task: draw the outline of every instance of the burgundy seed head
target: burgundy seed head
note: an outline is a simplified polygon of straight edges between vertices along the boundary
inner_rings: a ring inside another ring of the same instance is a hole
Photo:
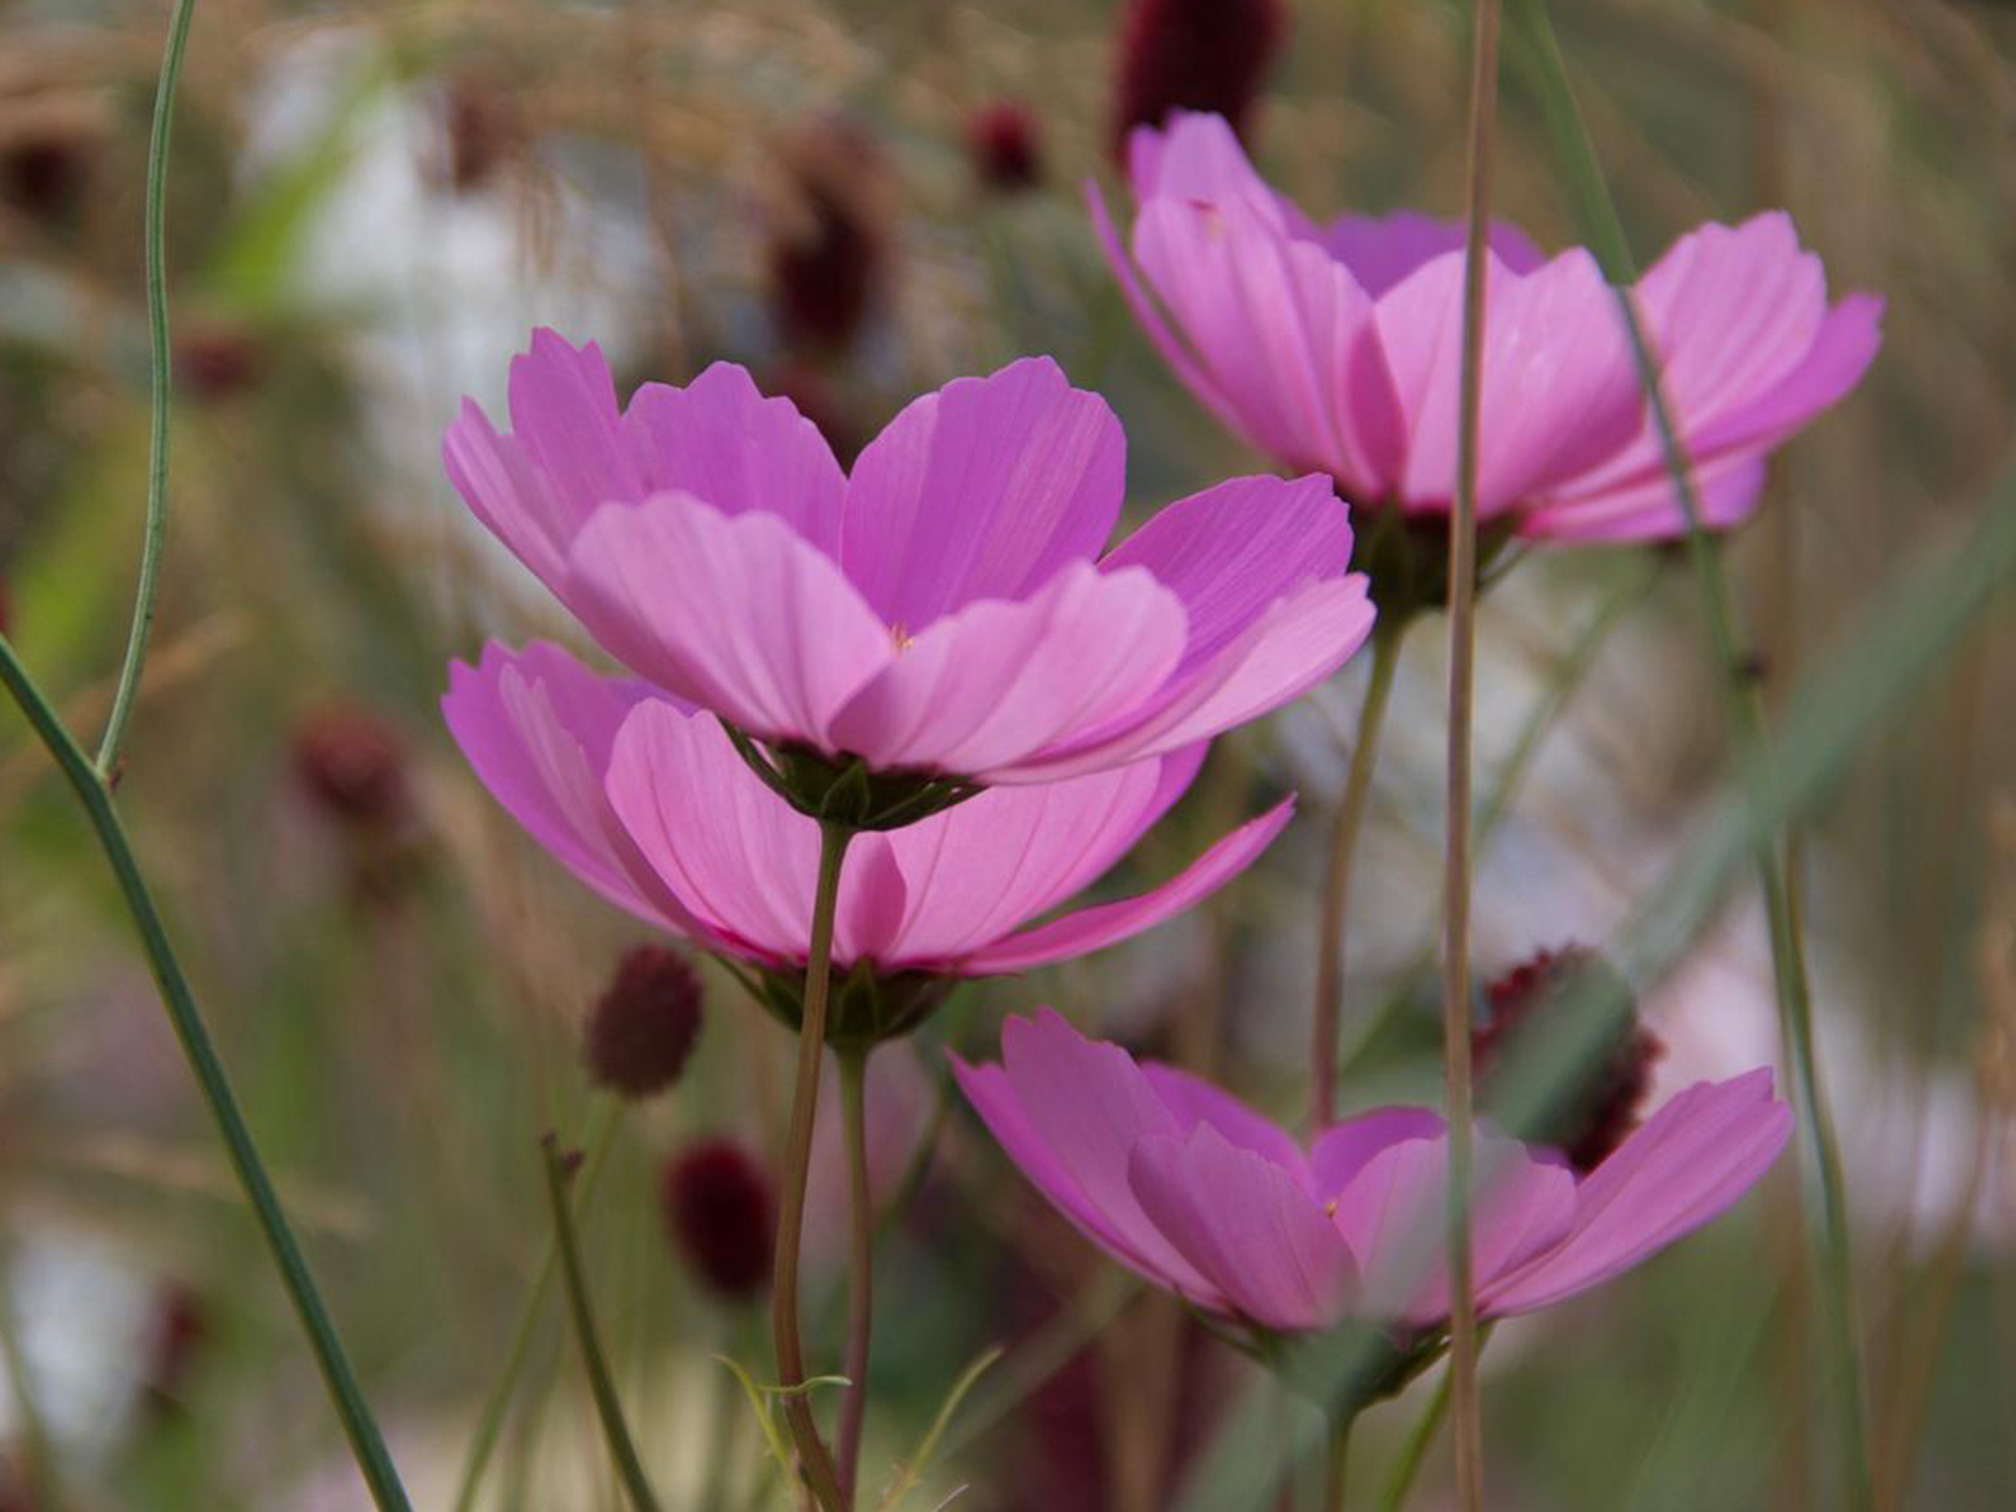
[[[839,122],[794,137],[783,151],[793,210],[770,247],[769,268],[772,316],[787,344],[828,351],[847,345],[866,323],[883,283],[887,253],[884,230],[889,211],[886,167],[877,148],[859,132]]]
[[[402,741],[385,720],[366,708],[332,704],[310,713],[296,727],[293,740],[293,763],[297,777],[310,797],[331,817],[359,828],[378,830],[395,828],[407,816],[409,799],[406,755]]]
[[[1637,1019],[1634,1011],[1590,1063],[1544,1129],[1514,1132],[1560,1149],[1577,1171],[1587,1174],[1609,1156],[1638,1125],[1640,1112],[1651,1088],[1653,1067],[1666,1051],[1663,1043]],[[1577,985],[1606,977],[1621,987],[1615,968],[1590,948],[1574,945],[1542,951],[1506,971],[1486,988],[1486,1021],[1473,1031],[1472,1048],[1480,1080],[1488,1077],[1510,1048],[1530,1035],[1548,1033],[1554,1013]]]
[[[173,346],[174,376],[199,401],[219,401],[244,391],[258,380],[264,365],[259,345],[247,332],[233,325],[222,323],[191,324],[178,335]]]
[[[672,1243],[708,1287],[728,1301],[747,1301],[760,1294],[768,1284],[774,1241],[774,1201],[769,1177],[739,1145],[727,1139],[708,1139],[690,1146],[667,1162],[661,1178],[661,1197],[667,1230]]]
[[[51,132],[14,141],[0,150],[0,197],[25,215],[46,223],[69,221],[82,203],[91,178],[91,153],[85,141],[73,134]]]
[[[1287,17],[1282,0],[1133,0],[1123,21],[1117,81],[1113,144],[1116,159],[1125,163],[1128,136],[1137,125],[1160,126],[1172,110],[1184,109],[1221,114],[1242,138],[1266,74],[1284,37]]]
[[[1013,101],[998,101],[978,111],[969,122],[967,131],[969,156],[978,181],[985,188],[1001,194],[1013,194],[1035,187],[1044,176],[1040,138],[1036,121],[1027,108]]]
[[[435,178],[457,193],[469,193],[482,187],[504,164],[519,153],[525,143],[524,124],[508,89],[487,74],[471,72],[459,75],[447,83],[441,105],[443,147],[433,171]]]
[[[588,1016],[585,1038],[585,1057],[592,1077],[599,1085],[626,1098],[645,1099],[670,1088],[677,1080],[695,1043],[702,1021],[703,988],[699,976],[682,956],[664,947],[645,944],[627,952]]]

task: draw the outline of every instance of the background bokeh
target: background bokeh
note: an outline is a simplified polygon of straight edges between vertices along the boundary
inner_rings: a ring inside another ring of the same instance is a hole
[[[638,932],[519,836],[458,759],[435,712],[448,657],[569,629],[527,576],[468,520],[438,466],[439,435],[465,392],[497,407],[509,358],[536,323],[602,342],[626,387],[730,358],[798,401],[846,457],[916,391],[1041,350],[1120,411],[1140,509],[1258,466],[1174,385],[1126,315],[1082,211],[1081,180],[1110,176],[1120,7],[1026,0],[1011,4],[201,0],[179,103],[167,215],[176,386],[173,510],[160,623],[119,797],[231,1071],[420,1505],[444,1508],[548,1240],[536,1139],[605,1119],[580,1066],[580,1021]],[[1556,21],[1641,259],[1696,222],[1785,204],[1837,287],[1887,295],[1884,353],[1860,390],[1777,459],[1768,506],[1731,552],[1773,707],[1861,631],[1884,588],[1986,509],[2009,452],[2016,381],[2016,9],[1988,0],[1563,0]],[[366,1504],[87,830],[12,710],[0,726],[0,1508],[349,1510]],[[2016,1073],[2016,648],[2008,615],[1984,621],[1870,737],[1800,844],[1823,1045],[1849,1168],[1881,1507],[1987,1512],[2016,1505],[2016,1170],[2006,1151]],[[1009,1353],[966,1403],[918,1504],[1014,1512],[1160,1512],[1249,1370],[1164,1300],[1137,1293],[1046,1209],[946,1093],[941,1045],[990,1054],[1000,1014],[1048,1001],[1112,1038],[1207,1069],[1286,1114],[1301,1098],[1318,840],[1306,821],[1210,907],[1088,963],[966,989],[916,1046],[883,1055],[878,1159],[890,1185],[869,1483],[912,1450],[960,1369],[990,1342]],[[80,730],[102,720],[130,606],[145,478],[147,373],[140,234],[146,129],[167,7],[108,0],[0,4],[0,625]],[[1792,1160],[1731,1218],[1603,1293],[1497,1331],[1484,1364],[1492,1506],[1518,1509],[1824,1509],[1841,1504]],[[1730,781],[1731,765],[1685,559],[1633,548],[1534,557],[1484,601],[1478,786],[1509,797],[1478,874],[1477,970],[1487,978],[1543,946],[1605,940]],[[759,1320],[710,1292],[666,1233],[663,1170],[696,1140],[728,1138],[767,1161],[788,1079],[789,1041],[711,967],[705,1029],[681,1085],[623,1118],[583,1228],[618,1375],[669,1507],[760,1497],[761,1443],[714,1352],[766,1359]],[[1313,208],[1459,210],[1467,11],[1452,0],[1302,0],[1249,125],[1257,158]],[[1411,638],[1354,903],[1348,1102],[1434,1096],[1443,645]],[[1661,1088],[1777,1058],[1768,954],[1748,881],[1641,1006],[1667,1045]],[[1288,790],[1335,795],[1364,668],[1281,717],[1222,742],[1195,793],[1112,884],[1168,875],[1217,831]],[[620,1505],[556,1308],[539,1324],[484,1504],[556,1512]],[[1572,214],[1515,61],[1503,98],[1497,204],[1550,246],[1572,240]],[[837,1204],[814,1199],[814,1361],[838,1358]],[[1419,1394],[1368,1415],[1357,1454],[1366,1496]],[[1437,1505],[1439,1458],[1413,1504]]]

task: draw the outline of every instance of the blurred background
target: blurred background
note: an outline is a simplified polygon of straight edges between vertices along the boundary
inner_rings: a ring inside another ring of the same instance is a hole
[[[624,388],[732,359],[799,404],[847,459],[913,394],[1038,350],[1111,399],[1129,431],[1131,503],[1143,511],[1260,463],[1208,421],[1140,338],[1098,253],[1081,200],[1130,112],[1237,102],[1257,160],[1314,211],[1460,208],[1467,8],[1450,0],[963,4],[200,0],[180,98],[166,211],[175,381],[173,512],[159,626],[119,797],[225,1057],[419,1505],[448,1508],[547,1246],[537,1136],[583,1142],[612,1116],[581,1066],[582,1021],[641,934],[515,831],[459,760],[435,712],[449,657],[570,630],[534,583],[469,520],[439,468],[439,436],[465,392],[499,412],[508,362],[536,323],[602,342]],[[2009,450],[2016,365],[2016,7],[1985,0],[1561,0],[1556,22],[1641,260],[1695,223],[1785,204],[1839,289],[1888,296],[1884,352],[1858,392],[1778,457],[1768,506],[1731,552],[1773,706],[1842,647],[1886,585],[1981,511]],[[875,1159],[888,1195],[868,1484],[912,1451],[960,1369],[990,1342],[1009,1352],[963,1406],[918,1502],[991,1512],[1161,1512],[1251,1370],[1162,1299],[1141,1295],[1050,1213],[946,1092],[941,1045],[991,1057],[1000,1015],[1050,1001],[1085,1027],[1221,1075],[1260,1105],[1293,1114],[1302,1092],[1321,805],[1339,789],[1364,668],[1220,748],[1188,801],[1109,886],[1167,876],[1229,822],[1299,789],[1306,819],[1213,905],[1089,963],[965,989],[919,1040],[880,1055]],[[10,708],[0,723],[0,1499],[5,1512],[364,1508],[364,1494],[163,1016],[112,882],[67,792]],[[1801,844],[1824,1055],[1849,1167],[1880,1506],[1966,1512],[2016,1506],[2016,1168],[2006,1156],[2016,1072],[2016,625],[1985,620],[1865,746]],[[79,730],[101,724],[129,613],[145,484],[148,367],[140,248],[145,142],[167,6],[111,0],[0,3],[0,624]],[[1841,1505],[1793,1160],[1726,1221],[1602,1293],[1498,1330],[1483,1367],[1494,1509],[1823,1509]],[[1602,943],[1688,837],[1731,769],[1685,559],[1633,548],[1536,556],[1484,601],[1478,790],[1503,798],[1477,880],[1480,981],[1549,946]],[[668,1509],[767,1506],[756,1426],[712,1353],[768,1360],[759,1284],[681,1233],[762,1224],[791,1042],[711,966],[699,1048],[676,1091],[622,1116],[582,1227],[617,1375]],[[1347,1104],[1435,1097],[1443,646],[1411,637],[1354,901]],[[1748,878],[1670,976],[1639,984],[1666,1091],[1778,1057],[1768,952]],[[557,1307],[537,1315],[480,1506],[554,1512],[621,1506]],[[1575,239],[1533,99],[1508,67],[1496,200],[1547,246]],[[838,1201],[814,1196],[811,1351],[838,1361]],[[1196,75],[1143,80],[1142,36],[1210,11]],[[1360,1496],[1419,1412],[1422,1387],[1364,1421]],[[1438,1451],[1412,1505],[1446,1496]]]

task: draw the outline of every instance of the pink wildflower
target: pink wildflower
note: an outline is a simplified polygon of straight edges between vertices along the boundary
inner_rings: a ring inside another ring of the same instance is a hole
[[[965,1093],[1010,1156],[1055,1206],[1118,1261],[1202,1308],[1286,1334],[1322,1330],[1349,1318],[1414,1327],[1439,1326],[1449,1304],[1438,1266],[1447,1152],[1440,1117],[1426,1108],[1386,1107],[1333,1125],[1307,1152],[1287,1133],[1212,1086],[1157,1064],[1137,1065],[1119,1046],[1089,1041],[1047,1009],[1034,1021],[1010,1017],[1003,1029],[1003,1064],[954,1067]],[[1480,1316],[1530,1312],[1599,1285],[1711,1220],[1741,1197],[1772,1163],[1790,1132],[1791,1114],[1772,1094],[1770,1072],[1762,1069],[1722,1083],[1700,1083],[1675,1097],[1590,1173],[1581,1177],[1553,1152],[1479,1130],[1477,1168],[1484,1181],[1473,1214],[1476,1293]]]

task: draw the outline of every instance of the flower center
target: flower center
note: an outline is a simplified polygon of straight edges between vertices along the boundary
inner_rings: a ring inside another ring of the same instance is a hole
[[[901,622],[897,622],[889,627],[889,634],[895,649],[899,654],[907,651],[915,645],[915,638],[908,630],[906,625]]]

